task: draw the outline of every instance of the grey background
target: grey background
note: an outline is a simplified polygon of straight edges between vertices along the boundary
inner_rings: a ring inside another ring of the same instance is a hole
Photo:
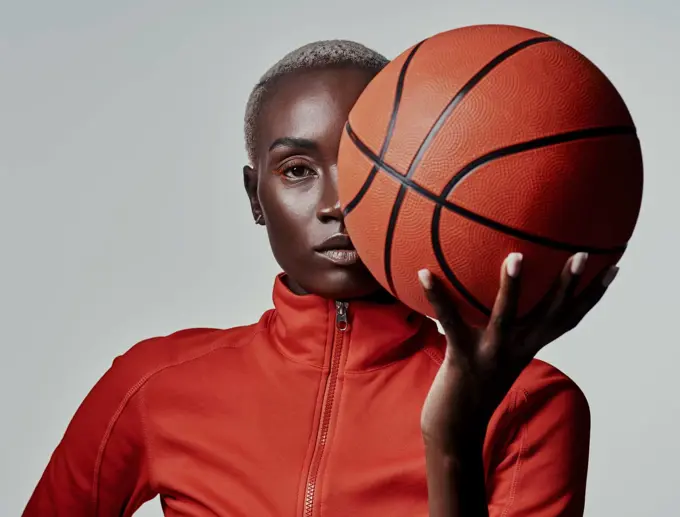
[[[245,160],[240,124],[246,95],[259,74],[285,52],[311,40],[338,37],[357,39],[392,57],[422,37],[457,26],[479,23],[509,23],[540,29],[573,44],[604,69],[625,97],[639,127],[646,163],[645,200],[638,229],[610,294],[579,328],[541,354],[574,378],[586,392],[593,414],[592,450],[586,514],[590,516],[676,516],[680,503],[679,447],[677,266],[680,260],[677,232],[680,210],[677,150],[680,74],[678,66],[680,7],[670,0],[537,2],[475,2],[422,0],[262,1],[159,0],[75,1],[0,1],[0,418],[0,516],[18,516],[79,402],[116,356],[143,338],[193,326],[226,327],[253,321],[270,303],[271,280],[277,271],[263,232],[252,224],[239,170]],[[138,512],[145,517],[161,515],[157,500]]]

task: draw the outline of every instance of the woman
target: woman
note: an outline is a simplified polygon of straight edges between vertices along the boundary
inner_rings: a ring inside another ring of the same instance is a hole
[[[521,276],[521,255],[510,255],[501,269],[501,286],[489,327],[481,332],[465,327],[433,276],[422,270],[419,277],[447,335],[440,335],[434,323],[387,296],[359,260],[345,231],[336,191],[336,160],[340,135],[350,109],[367,83],[388,61],[380,55],[352,41],[327,41],[310,44],[289,54],[265,74],[248,101],[245,130],[250,165],[244,168],[244,179],[255,222],[267,230],[273,252],[284,273],[274,281],[274,308],[253,325],[225,330],[193,329],[141,342],[117,360],[89,394],[74,417],[27,506],[24,516],[130,516],[144,502],[159,494],[168,516],[498,516],[554,517],[582,515],[588,458],[589,414],[587,402],[575,384],[555,368],[533,358],[540,348],[575,326],[601,296],[616,272],[614,268],[577,300],[571,295],[588,256],[577,253],[565,266],[561,284],[547,304],[540,325],[519,330],[511,324]]]

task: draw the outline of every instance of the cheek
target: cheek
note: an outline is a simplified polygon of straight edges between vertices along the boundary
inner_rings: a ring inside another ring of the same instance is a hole
[[[317,197],[314,188],[303,188],[299,186],[291,187],[284,184],[277,176],[259,186],[260,203],[265,216],[270,241],[273,247],[280,248],[279,244],[285,247],[289,244],[293,244],[297,247],[304,245],[308,242],[312,228],[316,220],[316,213]]]

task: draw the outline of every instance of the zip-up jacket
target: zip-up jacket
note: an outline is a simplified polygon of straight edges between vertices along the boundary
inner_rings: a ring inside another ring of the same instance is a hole
[[[144,502],[159,495],[166,516],[174,517],[428,517],[424,448],[420,427],[420,411],[443,356],[445,341],[434,323],[399,303],[333,302],[313,295],[297,296],[287,289],[279,276],[274,284],[274,309],[267,311],[256,324],[226,330],[194,329],[143,341],[117,359],[81,404],[49,462],[25,510],[24,517],[128,517]],[[583,394],[569,378],[545,362],[534,360],[524,371],[496,411],[487,430],[483,458],[491,517],[577,517],[583,513],[589,445],[589,409]]]

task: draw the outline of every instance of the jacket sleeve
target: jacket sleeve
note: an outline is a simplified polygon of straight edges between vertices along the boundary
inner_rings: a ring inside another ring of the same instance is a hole
[[[590,413],[587,401],[578,387],[568,378],[560,374],[549,377],[528,388],[517,387],[506,399],[504,411],[488,431],[492,437],[489,444],[491,461],[487,467],[487,490],[489,502],[489,513],[491,517],[583,517],[589,452],[590,424]]]
[[[143,387],[145,379],[138,366],[124,356],[115,360],[112,366],[89,393],[77,411],[49,462],[23,513],[23,517],[130,517],[138,507],[155,495],[150,486],[148,455],[144,434],[143,405]]]

